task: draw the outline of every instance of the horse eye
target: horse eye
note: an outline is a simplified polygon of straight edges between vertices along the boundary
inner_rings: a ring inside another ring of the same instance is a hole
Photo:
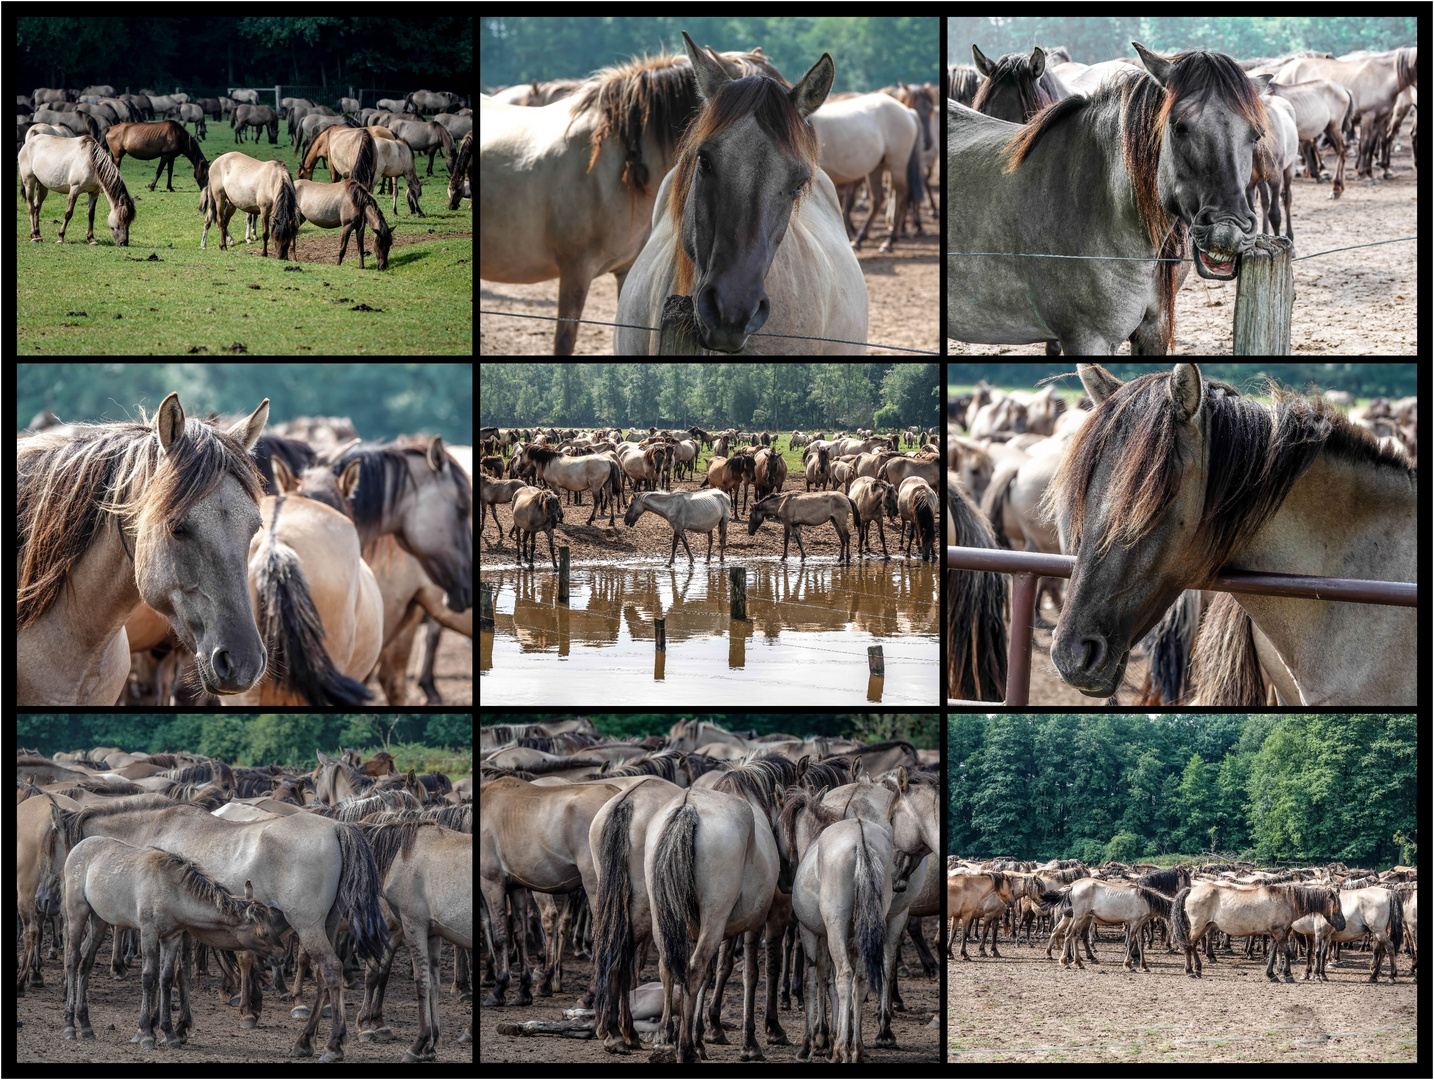
[[[705,151],[698,151],[697,156],[697,164],[700,171],[710,173],[712,170],[710,158]]]

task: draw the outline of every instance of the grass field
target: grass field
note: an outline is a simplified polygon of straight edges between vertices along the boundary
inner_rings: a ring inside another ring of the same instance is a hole
[[[391,194],[377,198],[394,237],[387,271],[377,271],[370,229],[365,231],[366,269],[360,270],[355,239],[351,235],[343,266],[336,266],[340,231],[302,225],[297,238],[297,261],[277,260],[272,237],[268,259],[260,257],[261,241],[244,244],[245,215],[236,212],[228,229],[238,242],[220,251],[218,224],[210,228],[207,250],[200,250],[203,221],[192,164],[182,156],[174,162],[173,193],[165,191],[165,178],[149,193],[157,163],[125,157],[120,170],[137,210],[126,248],[116,248],[106,222],[110,205],[101,193],[95,209],[95,246],[85,243],[89,196],[78,196],[63,246],[57,243],[67,196],[51,190],[40,212],[41,243],[31,243],[28,211],[17,179],[15,242],[17,246],[17,352],[19,356],[184,354],[203,355],[472,355],[473,224],[471,202],[465,199],[456,212],[447,210],[447,167],[440,153],[428,178],[426,154],[415,163],[422,185],[420,204],[426,218],[409,214],[402,190],[396,215]],[[227,123],[211,122],[201,146],[209,161],[235,149],[259,160],[283,159],[297,179],[298,159],[287,145],[282,122],[277,145],[249,140],[237,146]],[[321,164],[313,179],[332,179]]]

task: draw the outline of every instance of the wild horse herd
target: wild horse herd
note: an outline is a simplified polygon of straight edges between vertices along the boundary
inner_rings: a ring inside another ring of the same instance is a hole
[[[108,929],[113,929],[111,968],[119,979],[131,957],[142,956],[138,1044],[152,1050],[158,1024],[164,1047],[184,1046],[192,1028],[190,972],[205,974],[207,954],[221,961],[226,999],[237,995],[241,1029],[258,1027],[263,985],[272,987],[304,1024],[291,1050],[294,1056],[312,1056],[312,1038],[327,1008],[333,1018],[322,1061],[342,1061],[347,1033],[345,990],[351,981],[363,987],[363,1003],[355,1018],[361,1042],[388,1042],[397,1037],[382,1016],[384,990],[399,946],[408,947],[418,1002],[417,1032],[404,1061],[436,1060],[440,1011],[451,1010],[439,969],[445,941],[455,947],[456,992],[472,1002],[468,976],[473,937],[471,780],[454,785],[443,773],[400,772],[386,751],[364,761],[351,749],[334,758],[318,752],[314,771],[285,767],[241,768],[191,754],[142,754],[106,747],[48,759],[22,749],[18,758],[17,888],[24,947],[17,992],[43,987],[42,933],[47,924],[64,937],[63,1038],[95,1039],[87,1007],[90,972]],[[302,1004],[303,984],[311,963],[318,983],[313,1010]],[[178,1021],[170,1016],[173,991],[178,990]],[[457,1042],[471,1043],[471,1021]]]
[[[934,868],[940,806],[934,751],[920,752],[904,740],[862,745],[847,740],[733,732],[711,723],[682,720],[664,734],[629,742],[598,735],[585,717],[558,722],[481,728],[480,869],[485,918],[491,922],[493,982],[483,1006],[513,1010],[491,1037],[552,1033],[600,1038],[614,1054],[646,1049],[638,1033],[654,1036],[652,1060],[691,1062],[708,1056],[707,1043],[724,1043],[724,990],[738,949],[743,950],[741,1060],[762,1059],[756,1036],[756,993],[765,963],[765,1039],[769,1048],[791,1042],[778,1019],[778,999],[805,998],[805,1025],[797,1061],[829,1048],[832,1062],[864,1060],[863,1005],[869,992],[877,1007],[875,1047],[896,1047],[892,1009],[901,1007],[896,963],[904,933],[909,933],[929,980],[936,970],[921,928],[921,917],[940,914],[941,896]],[[533,1003],[528,939],[530,898],[541,914],[543,953],[539,994],[560,993],[567,940],[592,958],[591,977],[580,980],[578,1005],[564,1022],[524,1020],[520,1011]],[[651,959],[661,982],[639,981]],[[927,1031],[935,1058],[936,1031]]]

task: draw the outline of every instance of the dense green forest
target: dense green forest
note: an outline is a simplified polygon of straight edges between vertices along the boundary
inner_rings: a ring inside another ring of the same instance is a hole
[[[709,45],[720,51],[751,51],[759,46],[788,81],[796,82],[826,51],[835,59],[835,91],[872,91],[899,81],[936,82],[940,63],[939,23],[937,19],[906,16],[858,17],[666,16],[648,14],[625,17],[483,17],[479,33],[484,92],[519,82],[584,77],[597,68],[627,60],[630,56],[683,52],[682,30],[700,45]]]
[[[277,423],[303,416],[348,416],[364,439],[389,440],[403,434],[438,434],[454,444],[472,445],[472,365],[423,363],[344,364],[334,367],[260,363],[85,363],[24,363],[17,366],[16,426],[22,429],[46,407],[66,422],[136,419],[141,404],[151,416],[169,393],[177,391],[188,416],[209,413],[248,415],[264,398],[270,398],[270,423]]]
[[[1360,49],[1379,51],[1417,44],[1417,20],[1415,15],[1381,17],[1275,16],[1245,17],[1202,13],[1191,16],[1098,16],[956,17],[946,19],[950,62],[972,64],[972,43],[992,58],[1011,51],[1029,51],[1033,45],[1067,46],[1074,61],[1090,64],[1120,57],[1134,57],[1131,41],[1139,41],[1149,49],[1168,54],[1187,49],[1213,49],[1241,59],[1275,57],[1305,48],[1341,54]]]
[[[1417,724],[1415,715],[1060,715],[951,717],[948,721],[948,851],[970,857],[1009,856],[1026,859],[1073,857],[1095,864],[1111,858],[1125,861],[1179,853],[1232,855],[1266,864],[1296,864],[1333,860],[1370,868],[1417,862]]]
[[[939,373],[937,364],[853,363],[849,364],[720,362],[648,364],[630,363],[542,363],[480,363],[482,424],[506,427],[545,425],[581,426],[742,427],[773,430],[907,426],[930,427],[939,421]]]
[[[1359,397],[1381,396],[1398,397],[1415,395],[1417,391],[1417,367],[1411,363],[1203,363],[1199,365],[1202,374],[1256,394],[1262,391],[1260,383],[1266,376],[1296,390],[1345,390]],[[984,378],[991,385],[1006,388],[1035,388],[1042,379],[1061,374],[1070,376],[1058,382],[1058,386],[1071,389],[1079,388],[1079,380],[1073,364],[1030,362],[1022,363],[947,364],[947,383],[953,386],[969,386]],[[1157,370],[1170,371],[1170,365],[1153,365],[1146,363],[1106,363],[1105,367],[1123,381]]]
[[[809,736],[844,737],[867,742],[906,739],[918,748],[936,749],[938,745],[940,715],[936,713],[885,714],[875,713],[771,713],[728,712],[724,713],[659,713],[587,714],[600,734],[621,737],[666,734],[678,719],[691,719],[716,723],[733,731],[755,731],[761,734],[781,732],[801,737]],[[535,723],[547,719],[555,719],[573,714],[515,713],[484,712],[483,725]]]
[[[473,733],[472,713],[321,713],[245,714],[221,710],[210,714],[121,712],[117,713],[21,713],[17,721],[16,745],[48,755],[58,751],[89,751],[98,746],[117,746],[126,751],[152,753],[185,751],[210,756],[232,764],[250,766],[277,764],[311,767],[316,764],[315,750],[336,755],[340,746],[364,750],[386,748],[404,768],[419,767],[421,771],[439,770],[456,777],[471,774]]]

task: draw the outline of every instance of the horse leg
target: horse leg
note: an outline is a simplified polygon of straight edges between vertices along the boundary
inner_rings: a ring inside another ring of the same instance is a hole
[[[344,224],[341,234],[341,246],[337,264],[342,265],[353,224],[351,222]]]
[[[57,243],[63,243],[68,224],[73,212],[74,205],[78,196],[78,191],[72,191],[69,195],[64,220],[58,237]]]
[[[685,534],[685,529],[675,532],[675,537],[680,536],[684,547],[689,558],[689,566],[693,565],[695,561],[687,538]],[[711,539],[709,534],[709,562],[710,560],[710,549]],[[674,543],[674,559],[675,557],[675,541]]]
[[[155,1044],[153,1033],[153,1016],[156,1004],[155,999],[156,983],[159,975],[158,966],[159,945],[157,936],[152,929],[145,929],[140,932],[143,957],[142,980],[142,994],[139,1033],[130,1041],[137,1042],[145,1049],[153,1049]]]
[[[559,319],[577,319],[581,317],[591,280],[586,266],[569,263],[563,266],[560,273]],[[576,323],[560,322],[555,334],[555,355],[562,356],[572,355],[578,330]]]
[[[674,527],[672,536],[671,547],[671,552],[669,560],[668,567],[673,567],[678,541],[679,531]]]
[[[743,936],[744,960],[743,982],[744,992],[744,1028],[741,1061],[759,1061],[764,1059],[757,1042],[755,1034],[755,1005],[757,982],[759,976],[758,953],[758,929],[748,930]]]
[[[32,178],[26,193],[26,198],[31,220],[31,241],[38,243],[42,241],[39,229],[39,218],[40,210],[49,191],[37,178]]]
[[[166,1028],[168,1044],[179,1046],[187,1043],[187,1033],[192,1027],[192,1015],[189,994],[191,952],[198,945],[190,935],[183,935],[178,952],[179,970],[177,975],[179,990],[180,1015],[171,1035]]]
[[[253,953],[246,950],[238,953],[240,972],[240,988],[239,999],[241,1022],[241,1030],[255,1029],[258,1025],[258,1018],[252,1006],[256,984],[256,975],[253,969],[254,959]]]

